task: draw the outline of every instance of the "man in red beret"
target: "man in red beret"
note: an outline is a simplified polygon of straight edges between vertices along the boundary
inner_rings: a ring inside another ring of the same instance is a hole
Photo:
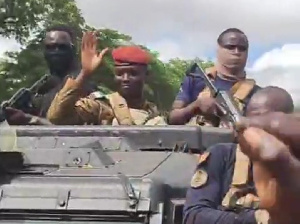
[[[79,75],[76,79],[69,78],[63,88],[55,97],[47,113],[47,117],[53,124],[62,125],[78,125],[82,124],[107,125],[151,125],[166,124],[163,117],[159,116],[159,113],[155,105],[145,100],[143,93],[145,83],[148,73],[148,65],[151,60],[150,54],[139,47],[135,46],[130,46],[120,47],[112,51],[112,55],[115,63],[115,80],[117,87],[117,92],[107,95],[103,95],[99,92],[95,92],[84,98],[80,98],[80,93],[84,84],[88,79],[96,68],[100,65],[104,55],[108,50],[107,48],[97,53],[97,40],[95,34],[91,32],[88,32],[83,35],[81,50],[82,69]]]

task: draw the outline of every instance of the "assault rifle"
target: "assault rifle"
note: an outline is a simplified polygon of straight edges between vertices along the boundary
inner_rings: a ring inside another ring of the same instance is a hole
[[[25,112],[30,112],[35,109],[34,108],[32,101],[34,96],[39,93],[40,88],[45,86],[48,81],[50,77],[50,75],[44,75],[42,78],[37,81],[29,88],[21,88],[7,101],[2,102],[1,107],[1,111],[5,110],[6,107],[10,107],[21,110]]]
[[[218,90],[212,82],[211,80],[199,65],[197,65],[198,71],[198,73],[193,73],[189,74],[197,78],[201,78],[205,82],[207,87],[209,88],[212,95],[216,100],[219,106],[223,116],[221,117],[224,117],[226,121],[228,121],[233,125],[234,125],[240,122],[242,115],[242,113],[236,104],[231,93],[228,91]]]

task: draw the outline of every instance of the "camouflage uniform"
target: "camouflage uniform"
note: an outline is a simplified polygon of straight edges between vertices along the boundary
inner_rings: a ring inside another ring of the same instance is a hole
[[[49,81],[49,85],[46,85],[47,90],[43,89],[39,90],[39,94],[35,95],[33,100],[33,104],[37,111],[37,114],[34,114],[42,118],[46,118],[47,112],[56,94],[62,89],[65,84],[67,79],[71,77],[72,78],[76,78],[80,71],[77,69],[65,77],[63,78],[52,75],[51,76]],[[83,87],[84,91],[80,92],[82,93],[82,97],[85,96],[89,95],[91,93],[96,90],[96,86],[92,85],[92,83],[91,82],[87,82],[85,86]]]
[[[117,93],[110,94],[105,96],[95,92],[84,98],[79,98],[82,90],[74,79],[69,78],[64,86],[54,99],[47,113],[47,117],[53,124],[62,125],[79,125],[83,124],[106,125],[162,125],[166,124],[164,118],[160,116],[155,105],[149,102],[145,101],[143,106],[139,109],[128,108],[125,99]]]

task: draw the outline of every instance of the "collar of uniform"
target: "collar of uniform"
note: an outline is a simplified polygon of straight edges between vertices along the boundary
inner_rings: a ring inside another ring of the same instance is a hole
[[[244,77],[237,76],[239,77],[228,75],[224,75],[220,73],[217,73],[217,75],[220,79],[232,82],[240,81],[245,79],[245,75]]]
[[[156,107],[154,103],[153,105],[153,103],[148,101],[145,99],[141,104],[140,106],[135,108],[136,109],[144,110],[149,112],[150,111],[155,110]]]
[[[224,80],[232,81],[233,82],[243,80],[246,78],[246,72],[244,70],[239,74],[236,76],[229,74],[225,72],[223,66],[218,63],[217,62],[215,68],[216,66],[217,75],[218,77]]]
[[[126,100],[128,108],[137,109],[148,110],[150,103],[145,99],[143,99],[141,103],[137,106],[133,108],[129,106],[128,101],[119,93],[118,93],[120,96]]]

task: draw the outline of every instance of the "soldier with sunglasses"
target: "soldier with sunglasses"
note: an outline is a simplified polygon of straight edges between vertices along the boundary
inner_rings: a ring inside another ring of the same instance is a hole
[[[217,88],[221,90],[230,90],[242,111],[245,111],[247,103],[255,91],[259,89],[254,80],[250,79],[246,79],[245,67],[247,60],[249,43],[246,35],[241,30],[234,28],[230,28],[221,33],[217,40],[217,61],[214,67],[206,69],[207,75],[211,78]],[[173,108],[169,116],[169,124],[183,124],[200,125],[219,126],[220,124],[218,116],[222,116],[221,115],[216,102],[211,96],[209,89],[205,86],[205,82],[201,79],[190,76],[186,76],[182,84],[179,92],[173,104]]]
[[[50,105],[56,94],[64,85],[68,77],[76,77],[79,73],[80,69],[76,56],[76,50],[74,45],[76,38],[71,28],[64,25],[57,25],[47,29],[44,41],[44,57],[48,66],[50,74],[50,79],[45,86],[43,86],[39,92],[34,98],[32,103],[36,112],[34,115],[26,113],[23,111],[12,108],[6,108],[5,112],[8,123],[14,125],[47,125],[52,124],[46,119],[46,114]],[[95,87],[90,83],[87,83],[84,87],[83,96],[95,91]]]

